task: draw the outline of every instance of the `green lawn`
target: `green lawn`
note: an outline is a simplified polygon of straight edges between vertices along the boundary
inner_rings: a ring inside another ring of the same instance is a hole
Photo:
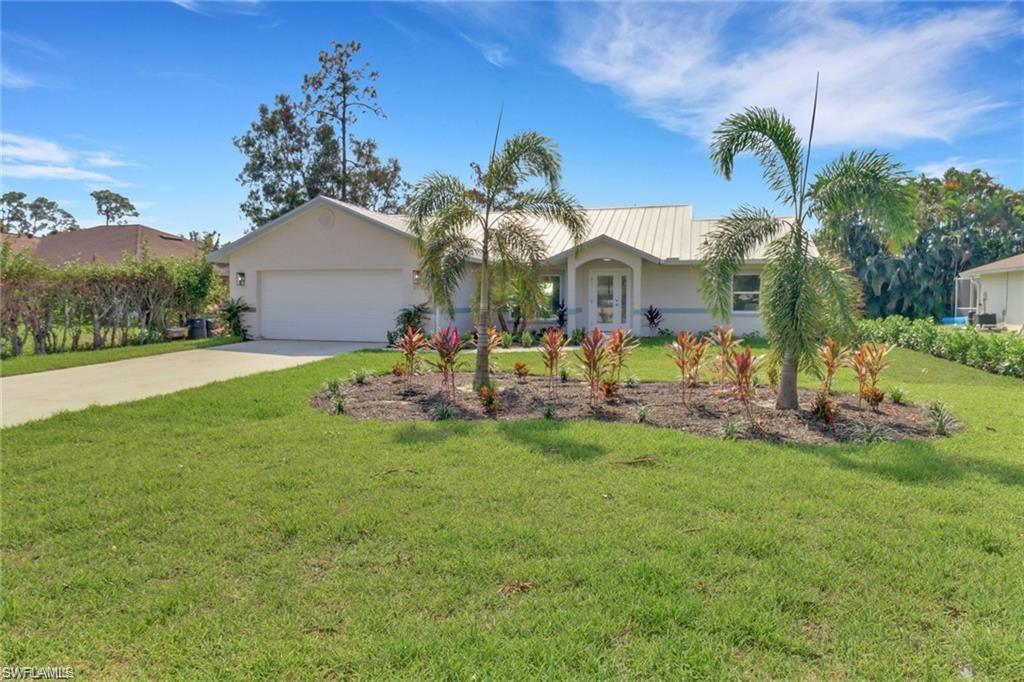
[[[222,336],[193,340],[166,341],[142,345],[135,345],[41,355],[25,354],[0,361],[0,376],[11,376],[79,366],[97,364],[127,359],[221,345],[238,342],[240,338],[231,336]]]
[[[359,423],[313,411],[306,403],[324,379],[361,367],[390,368],[395,354],[370,351],[120,406],[90,409],[3,431],[2,579],[2,664],[73,666],[80,677],[183,677],[614,678],[956,678],[964,670],[989,679],[1024,679],[1024,383],[912,352],[896,351],[885,384],[902,383],[915,401],[944,398],[968,428],[945,440],[852,447],[794,447],[707,439],[636,425],[546,422],[494,423]],[[672,367],[659,348],[644,347],[630,372],[647,379],[668,379]],[[651,468],[617,464],[645,454],[659,459]],[[500,589],[515,581],[530,581],[533,589],[509,595]]]

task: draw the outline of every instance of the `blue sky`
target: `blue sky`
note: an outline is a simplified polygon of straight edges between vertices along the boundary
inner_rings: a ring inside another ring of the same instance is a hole
[[[946,166],[982,167],[1012,187],[1024,186],[1024,7],[1010,3],[808,4],[470,4],[183,2],[2,3],[2,86],[3,188],[56,199],[86,225],[98,224],[88,192],[100,187],[119,191],[137,203],[143,222],[175,232],[213,228],[229,239],[239,236],[246,225],[237,208],[245,193],[235,179],[243,161],[231,141],[246,130],[260,104],[280,92],[294,93],[330,40],[363,42],[365,58],[381,72],[378,88],[387,119],[362,121],[355,132],[378,139],[383,154],[397,156],[411,182],[434,169],[467,175],[469,161],[485,159],[500,105],[505,104],[505,131],[536,129],[556,139],[564,156],[564,185],[589,206],[691,202],[698,217],[714,217],[743,202],[772,204],[752,163],[741,164],[732,183],[714,175],[707,159],[707,139],[717,120],[748,105],[778,106],[807,131],[815,70],[823,78],[813,161],[817,166],[844,149],[874,147],[890,151],[913,172],[940,173]]]

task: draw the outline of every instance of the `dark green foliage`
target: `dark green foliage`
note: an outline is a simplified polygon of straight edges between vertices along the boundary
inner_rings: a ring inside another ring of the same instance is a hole
[[[232,336],[236,336],[245,341],[248,337],[248,332],[243,320],[243,314],[247,312],[251,311],[251,307],[246,304],[242,298],[226,300],[220,310],[220,319]]]
[[[1024,251],[1024,193],[1004,187],[981,170],[965,172],[950,168],[942,179],[921,177],[908,184],[915,197],[915,206],[920,232],[916,239],[899,254],[892,253],[877,232],[865,225],[859,214],[842,216],[839,220],[825,222],[815,239],[820,247],[835,251],[850,263],[853,272],[863,285],[866,317],[876,317],[897,314],[913,318],[933,316],[939,318],[950,314],[953,303],[954,278],[962,271],[1013,255]]]
[[[367,65],[355,66],[352,62],[362,47],[357,41],[344,44],[333,42],[330,50],[319,52],[319,70],[303,78],[302,100],[295,101],[288,94],[277,94],[272,105],[260,104],[257,118],[245,134],[234,139],[234,144],[247,160],[237,179],[249,192],[241,207],[242,212],[255,227],[275,218],[319,195],[325,195],[382,212],[393,213],[401,209],[408,186],[401,178],[401,166],[395,157],[383,162],[377,157],[377,143],[371,138],[357,139],[350,133],[360,114],[384,115],[378,104],[375,83],[379,74]]]
[[[104,217],[107,225],[114,223],[125,223],[128,217],[137,217],[139,213],[132,203],[124,196],[109,190],[98,190],[90,193],[95,202],[98,215]]]
[[[30,202],[25,202],[27,196],[24,192],[9,191],[0,196],[0,233],[35,235],[42,232],[52,234],[62,231],[70,231],[79,229],[79,225],[73,216],[56,202],[41,196]]]
[[[911,320],[901,316],[891,316],[886,318],[863,320],[858,323],[858,336],[863,341],[886,342],[937,356],[990,372],[1024,378],[1024,337],[1008,334],[983,333],[973,328],[963,327],[942,327],[929,319]]]
[[[403,308],[398,311],[395,318],[396,330],[400,333],[404,332],[407,327],[411,327],[415,330],[419,331],[423,331],[425,318],[430,315],[430,307],[428,303],[424,302],[419,304]]]

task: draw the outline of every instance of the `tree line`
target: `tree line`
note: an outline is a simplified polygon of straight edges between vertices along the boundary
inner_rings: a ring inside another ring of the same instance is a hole
[[[0,250],[0,276],[3,286],[0,296],[0,339],[4,356],[18,356],[30,343],[36,354],[81,350],[87,346],[97,349],[108,346],[146,343],[162,339],[167,326],[199,315],[224,295],[223,287],[213,265],[200,256],[187,259],[154,258],[145,252],[138,256],[128,254],[117,264],[72,262],[56,267],[45,264],[28,252],[15,253],[9,244],[4,243]]]
[[[28,194],[17,191],[9,191],[0,196],[0,233],[25,235],[50,234],[81,229],[79,223],[68,211],[59,206],[57,202],[42,196],[37,197],[31,201],[26,201]],[[123,223],[130,217],[137,217],[139,212],[127,197],[105,189],[93,191],[90,195],[95,202],[97,214],[105,219],[107,225]]]
[[[853,273],[863,286],[865,316],[870,318],[894,315],[916,318],[946,316],[952,313],[954,280],[965,270],[1024,252],[1024,192],[1005,187],[981,169],[966,171],[949,168],[941,179],[922,176],[906,181],[905,188],[913,203],[916,228],[912,241],[901,251],[894,251],[877,227],[869,224],[860,211],[842,214],[824,222],[815,237],[819,248],[837,254],[847,261]]]

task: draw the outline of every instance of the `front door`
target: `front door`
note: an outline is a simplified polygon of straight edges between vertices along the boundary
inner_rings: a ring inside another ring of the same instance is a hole
[[[628,281],[628,272],[623,270],[601,270],[592,272],[590,278],[590,304],[589,319],[591,324],[607,332],[620,326],[629,328]]]

